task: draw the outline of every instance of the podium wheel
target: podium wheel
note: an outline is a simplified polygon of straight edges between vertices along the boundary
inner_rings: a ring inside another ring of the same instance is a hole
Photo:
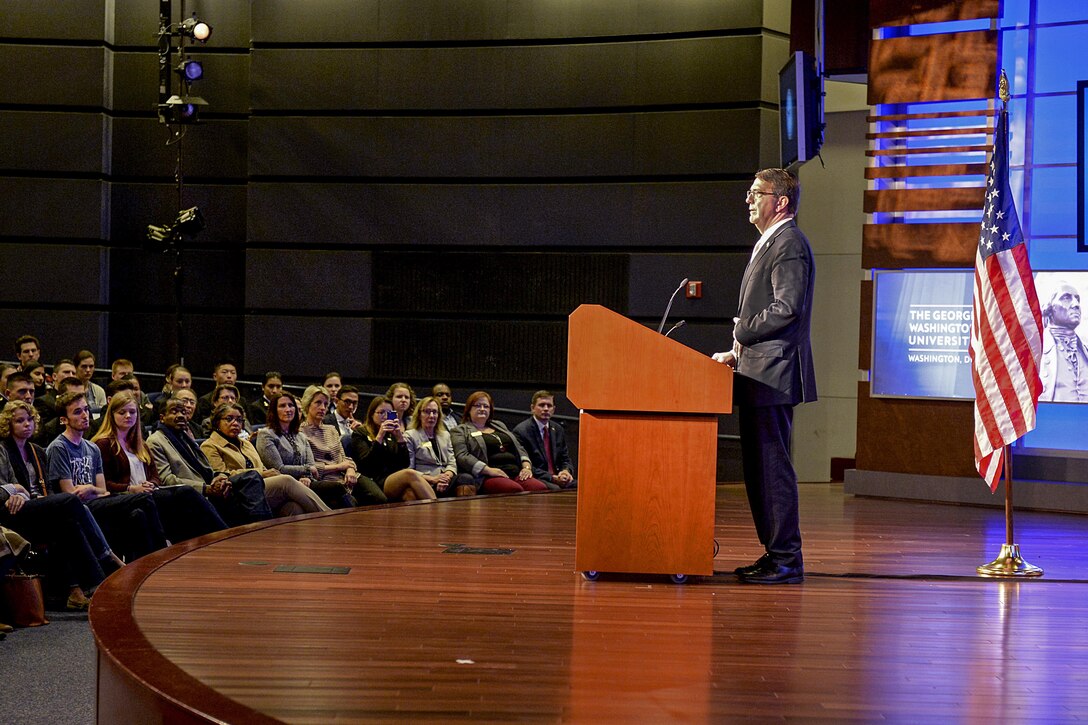
[[[670,576],[671,581],[675,584],[683,584],[687,583],[688,579],[688,575],[684,574],[674,574]]]
[[[599,579],[600,573],[594,570],[589,571],[583,571],[582,575],[586,581],[595,581]]]

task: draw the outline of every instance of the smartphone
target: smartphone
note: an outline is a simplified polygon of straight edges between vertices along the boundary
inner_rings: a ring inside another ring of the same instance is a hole
[[[395,411],[390,410],[386,412],[386,419],[391,421],[399,419]]]

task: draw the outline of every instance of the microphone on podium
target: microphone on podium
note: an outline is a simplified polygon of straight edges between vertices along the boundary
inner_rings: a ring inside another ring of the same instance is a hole
[[[676,323],[663,335],[667,338],[676,330],[686,325],[686,320],[683,319]]]
[[[688,283],[688,278],[684,278],[680,284],[672,294],[658,328],[656,332],[661,333],[664,327],[676,296]]]

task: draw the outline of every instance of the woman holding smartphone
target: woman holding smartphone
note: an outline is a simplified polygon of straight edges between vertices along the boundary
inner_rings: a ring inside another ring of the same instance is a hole
[[[404,440],[404,430],[390,400],[384,396],[377,396],[370,403],[363,426],[356,429],[350,439],[351,456],[355,463],[359,474],[376,482],[382,489],[390,501],[431,500],[436,498],[435,492],[421,473],[410,468],[409,452]]]

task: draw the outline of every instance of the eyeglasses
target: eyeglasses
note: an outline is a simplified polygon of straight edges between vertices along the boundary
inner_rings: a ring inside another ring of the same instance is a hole
[[[340,402],[349,407],[357,407],[359,404],[359,400],[353,399],[340,398]]]
[[[243,419],[241,416],[225,416],[221,419],[229,423],[241,423]]]
[[[758,190],[754,190],[750,189],[746,191],[745,198],[746,202],[752,199],[758,200],[760,197],[769,195],[772,196],[779,196],[773,192],[769,192]]]

